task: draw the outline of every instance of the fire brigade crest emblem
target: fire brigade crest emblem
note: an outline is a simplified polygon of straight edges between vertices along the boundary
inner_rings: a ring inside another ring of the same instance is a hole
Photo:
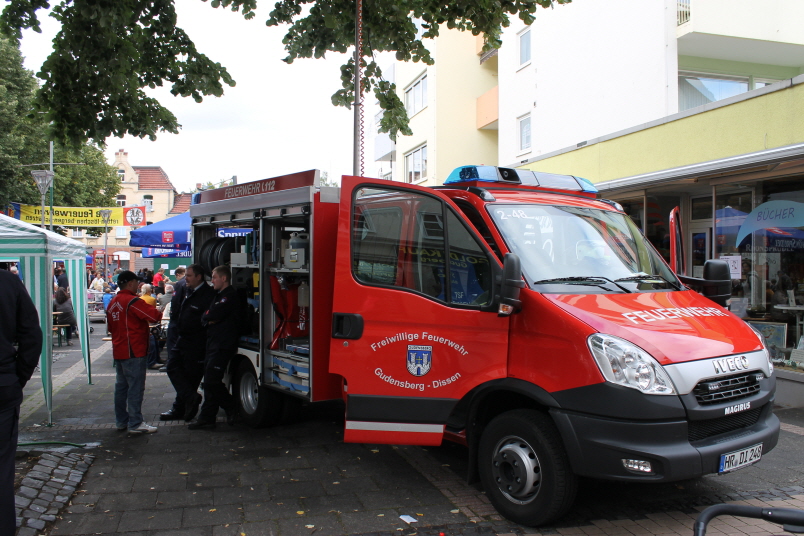
[[[407,364],[407,370],[413,375],[418,377],[427,374],[431,368],[432,360],[432,346],[412,345],[408,345],[406,362]]]

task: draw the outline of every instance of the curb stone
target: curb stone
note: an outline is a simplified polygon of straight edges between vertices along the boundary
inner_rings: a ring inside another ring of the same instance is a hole
[[[50,451],[42,454],[38,463],[25,475],[15,496],[18,536],[34,535],[45,528],[46,524],[54,521],[62,508],[67,504],[95,458],[93,455],[85,454]]]

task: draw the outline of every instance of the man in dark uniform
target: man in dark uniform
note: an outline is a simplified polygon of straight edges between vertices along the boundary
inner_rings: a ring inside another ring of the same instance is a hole
[[[186,269],[183,267],[178,267],[175,271],[177,282],[173,285],[174,289],[173,296],[170,301],[170,315],[167,332],[166,348],[168,362],[173,355],[178,359],[178,350],[176,346],[178,339],[178,319],[180,314],[181,304],[184,299],[186,291]],[[167,364],[158,370],[161,372],[167,372]],[[170,411],[163,414],[167,415],[171,413]],[[172,420],[170,418],[161,420]]]
[[[241,310],[236,290],[231,284],[231,270],[226,266],[218,266],[213,270],[212,279],[213,286],[217,293],[213,301],[201,319],[207,330],[207,351],[204,372],[204,398],[199,418],[189,424],[188,429],[215,428],[216,418],[220,406],[226,411],[227,421],[230,425],[235,423],[237,413],[234,399],[222,381],[229,363],[236,354],[239,340],[241,317]]]
[[[189,421],[194,418],[203,399],[197,391],[204,374],[204,366],[207,336],[206,329],[200,320],[214,298],[215,292],[205,281],[205,270],[201,265],[193,264],[186,269],[184,296],[176,314],[176,329],[178,336],[174,353],[168,355],[167,374],[176,392],[176,398],[171,409],[160,416],[160,420],[175,420],[182,419]],[[174,318],[173,300],[171,302],[171,322]]]
[[[43,337],[37,311],[27,291],[17,275],[5,270],[0,270],[0,534],[9,535],[16,534],[16,520],[14,490],[14,462],[17,444],[19,411],[23,396],[23,388],[32,375],[41,354]]]

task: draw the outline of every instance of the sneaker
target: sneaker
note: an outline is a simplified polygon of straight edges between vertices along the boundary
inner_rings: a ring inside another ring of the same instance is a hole
[[[128,427],[125,423],[124,425],[116,425],[117,432],[118,431],[126,431]]]
[[[129,435],[134,435],[147,434],[154,433],[158,431],[157,427],[148,425],[144,422],[134,428],[129,429]]]

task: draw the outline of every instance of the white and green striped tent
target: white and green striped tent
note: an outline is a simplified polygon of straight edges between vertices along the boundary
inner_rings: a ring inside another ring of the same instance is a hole
[[[52,370],[53,324],[52,305],[54,284],[53,277],[53,260],[64,261],[70,287],[74,310],[78,325],[78,334],[89,383],[91,380],[87,309],[87,294],[85,270],[86,256],[85,244],[4,215],[0,214],[0,262],[19,261],[24,284],[30,294],[39,313],[44,339],[40,360],[40,367],[45,400],[48,408],[49,422],[52,422]]]

